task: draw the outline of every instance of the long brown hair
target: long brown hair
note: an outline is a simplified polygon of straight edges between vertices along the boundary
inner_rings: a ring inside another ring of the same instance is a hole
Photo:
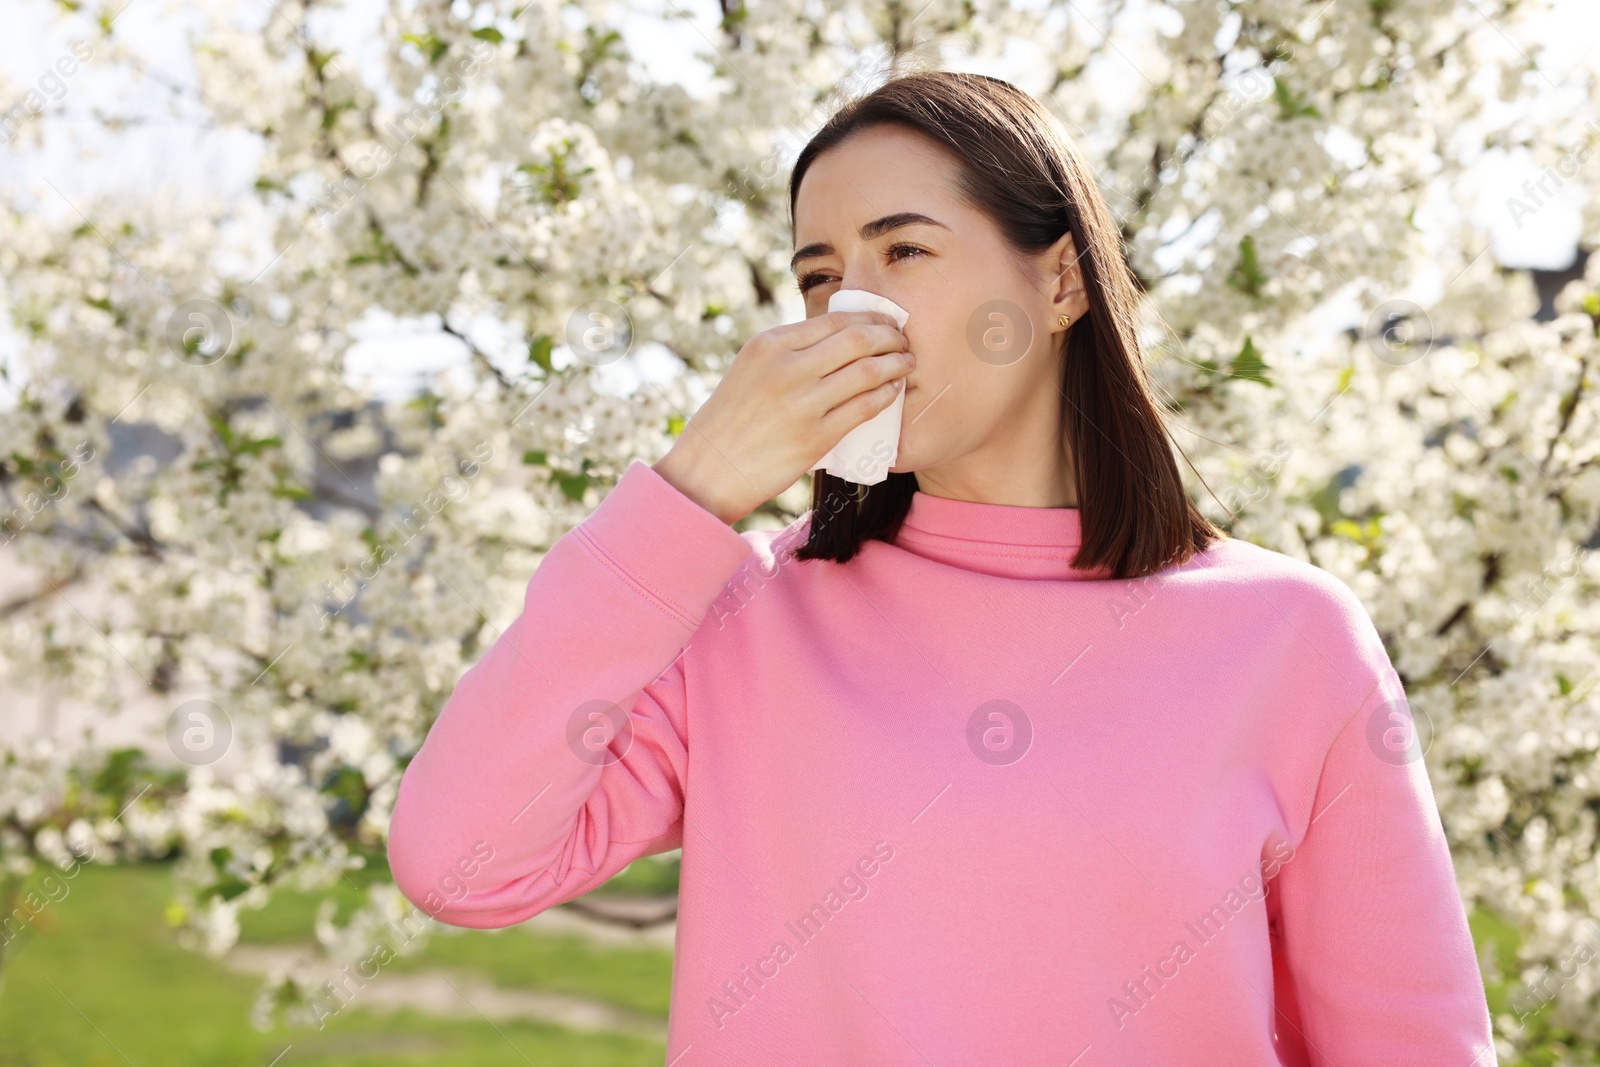
[[[866,128],[890,123],[910,128],[951,149],[958,165],[958,190],[963,199],[994,222],[1013,251],[1023,255],[1041,252],[1071,232],[1084,282],[1090,313],[1067,331],[1061,381],[1062,419],[1076,477],[1082,540],[1071,566],[1080,570],[1107,569],[1113,578],[1139,577],[1183,561],[1223,535],[1200,512],[1185,492],[1162,413],[1148,382],[1137,327],[1137,290],[1109,211],[1088,168],[1073,143],[1041,104],[1008,82],[979,74],[920,71],[899,76],[836,112],[798,155],[789,183],[791,234],[798,191],[805,173],[819,155]],[[918,485],[913,473],[889,473],[883,482],[865,487],[819,470],[814,472],[808,537],[795,558],[848,562],[866,539],[893,540]]]

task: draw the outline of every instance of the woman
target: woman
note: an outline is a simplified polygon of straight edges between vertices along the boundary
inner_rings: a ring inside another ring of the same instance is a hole
[[[1135,295],[1108,212],[1083,161],[1040,105],[1007,83],[975,75],[920,73],[895,79],[836,115],[797,158],[790,189],[796,267],[808,317],[752,337],[668,454],[652,466],[635,460],[589,518],[557,541],[530,580],[523,613],[460,683],[402,780],[390,830],[390,865],[407,897],[445,923],[473,927],[509,926],[599,885],[638,857],[682,847],[682,879],[667,1058],[671,1064],[1154,1064],[1480,1067],[1495,1062],[1483,989],[1432,792],[1414,746],[1392,741],[1409,723],[1401,684],[1358,600],[1316,567],[1220,535],[1187,500],[1135,338]],[[791,485],[849,430],[888,406],[906,388],[899,452],[886,480],[864,487],[818,472],[810,511],[784,530],[738,533],[729,526]],[[910,313],[903,331],[887,314],[825,311],[840,288],[875,292]]]

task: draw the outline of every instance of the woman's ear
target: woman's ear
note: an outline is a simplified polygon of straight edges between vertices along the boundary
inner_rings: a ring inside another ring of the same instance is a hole
[[[1054,272],[1048,291],[1051,303],[1049,315],[1050,333],[1070,328],[1061,326],[1061,316],[1067,316],[1068,324],[1075,324],[1087,314],[1089,309],[1083,276],[1073,236],[1069,229],[1049,250],[1051,267]]]

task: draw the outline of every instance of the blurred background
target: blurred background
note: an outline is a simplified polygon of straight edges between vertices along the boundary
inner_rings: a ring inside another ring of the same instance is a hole
[[[398,778],[459,677],[515,616],[542,552],[592,510],[632,459],[658,460],[750,334],[805,314],[788,270],[788,166],[833,108],[899,71],[961,69],[1009,79],[1044,101],[1094,165],[1144,294],[1147,353],[1203,508],[1234,535],[1324,566],[1363,598],[1401,674],[1452,852],[1506,1064],[1600,1063],[1600,869],[1596,863],[1600,547],[1600,197],[1600,9],[1590,0],[921,0],[901,3],[301,0],[8,0],[0,43],[0,916],[0,1064],[652,1064],[664,1059],[678,856],[642,859],[605,886],[508,930],[471,932],[426,921],[391,885],[383,845]],[[738,526],[784,526],[809,505],[805,478]]]

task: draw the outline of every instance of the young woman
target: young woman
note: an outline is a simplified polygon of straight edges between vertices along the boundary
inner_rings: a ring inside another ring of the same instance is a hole
[[[444,923],[502,928],[585,893],[642,856],[682,847],[681,889],[667,1056],[671,1065],[1281,1065],[1484,1067],[1495,1062],[1485,997],[1434,798],[1414,744],[1401,684],[1358,600],[1316,567],[1220,535],[1187,499],[1135,337],[1135,294],[1107,208],[1077,151],[1038,103],[1002,80],[922,72],[894,80],[835,115],[797,158],[790,190],[796,270],[808,317],[752,337],[668,454],[652,466],[635,460],[589,518],[557,541],[528,583],[523,613],[460,682],[402,779],[389,836],[392,873],[409,899]],[[738,533],[729,526],[794,483],[849,430],[882,410],[906,388],[899,453],[885,481],[862,487],[819,471],[809,512],[784,530]],[[885,314],[825,310],[841,287],[883,295],[910,314],[903,331]]]

